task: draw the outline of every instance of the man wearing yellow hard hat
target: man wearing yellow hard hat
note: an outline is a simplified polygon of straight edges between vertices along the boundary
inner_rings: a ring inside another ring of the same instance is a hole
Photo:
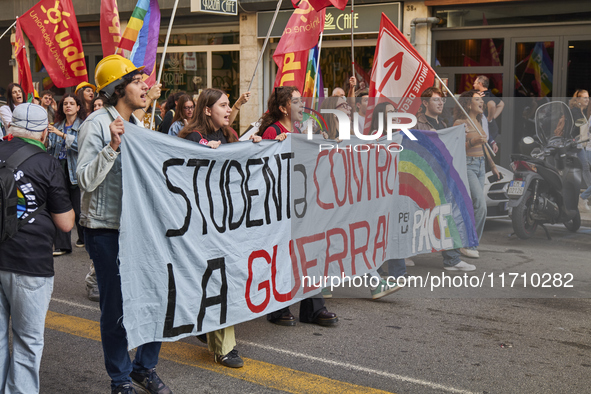
[[[101,313],[100,328],[106,369],[111,379],[111,393],[136,393],[133,384],[150,393],[167,394],[172,393],[155,372],[161,346],[160,342],[147,343],[139,347],[132,364],[127,351],[128,344],[125,329],[122,325],[122,296],[117,255],[119,250],[118,239],[122,205],[121,152],[119,148],[127,122],[140,124],[133,112],[146,106],[148,87],[142,80],[142,67],[137,67],[130,61],[118,55],[110,55],[101,60],[95,70],[96,89],[104,103],[104,107],[92,113],[81,127],[78,139],[79,147],[77,174],[79,185],[82,190],[80,224],[85,227],[85,245],[94,264],[99,288]]]

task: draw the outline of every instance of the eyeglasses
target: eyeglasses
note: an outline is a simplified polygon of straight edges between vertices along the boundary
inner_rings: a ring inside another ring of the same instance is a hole
[[[434,103],[438,103],[440,102],[444,104],[446,103],[446,98],[438,97],[434,97],[431,99]]]
[[[338,104],[336,108],[337,109],[342,108],[340,107],[346,108],[350,108],[348,109],[352,108],[347,104],[349,103],[343,102],[339,104]]]
[[[196,108],[193,106],[184,106],[184,108],[183,106],[184,110],[188,111],[192,111]]]

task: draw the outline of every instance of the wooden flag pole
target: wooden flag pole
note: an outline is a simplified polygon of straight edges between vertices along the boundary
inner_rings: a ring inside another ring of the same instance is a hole
[[[274,26],[280,7],[282,3],[282,0],[279,0],[272,20],[271,25],[270,25],[261,51],[258,58],[257,63],[247,90],[247,92],[250,92],[251,87],[255,77],[257,71],[261,60],[264,53],[269,40],[270,35]]]
[[[351,17],[350,21],[351,25],[351,52],[352,72],[352,76],[356,76],[355,71],[354,50],[354,0],[351,0]]]
[[[179,0],[175,0],[171,15],[167,33],[161,58],[159,70],[157,79],[156,84],[160,83],[164,65],[167,48],[171,31],[175,16]],[[156,102],[155,100],[152,104],[152,111],[149,130],[153,128],[155,118]]]

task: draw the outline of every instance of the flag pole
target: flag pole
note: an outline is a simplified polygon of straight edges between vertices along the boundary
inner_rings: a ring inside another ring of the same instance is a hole
[[[317,89],[317,83],[318,85],[320,81],[318,77],[318,76],[320,72],[320,63],[319,65],[321,51],[323,35],[323,30],[320,34],[320,36],[318,46],[318,54],[316,62],[316,72],[314,80],[313,94],[312,97],[312,104],[311,106],[314,110],[315,106],[315,96]]]
[[[352,76],[356,76],[355,71],[354,50],[354,0],[351,0],[351,17],[350,21],[351,25],[351,52],[352,72]]]
[[[441,79],[436,72],[435,74],[436,78],[445,89],[448,93],[451,98],[452,98],[475,129],[482,137],[486,137],[486,135],[485,134],[480,132],[480,130],[456,98],[454,94],[450,91],[446,84],[441,80]],[[485,144],[490,153],[493,157],[497,157],[496,156],[489,144],[486,142]]]
[[[264,53],[269,40],[270,35],[274,26],[280,7],[282,3],[282,0],[279,0],[273,17],[272,21],[270,25],[261,51],[259,55],[256,66],[250,81],[247,92],[250,92],[251,87],[255,77],[257,71],[261,60]]]
[[[157,79],[156,84],[160,83],[164,65],[167,48],[171,31],[175,16],[179,0],[175,0],[170,19],[167,33],[164,45],[163,54],[162,52],[161,58],[158,75]],[[149,130],[151,130],[154,124],[156,106],[156,102],[152,102],[152,111]]]
[[[15,19],[15,21],[0,37],[1,40],[15,25],[16,25],[17,21]]]

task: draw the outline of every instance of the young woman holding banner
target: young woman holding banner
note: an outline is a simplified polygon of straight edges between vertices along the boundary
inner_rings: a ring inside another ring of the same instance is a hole
[[[301,95],[297,88],[292,86],[285,87],[277,87],[269,99],[267,108],[268,112],[264,114],[260,120],[261,125],[258,134],[254,139],[256,142],[262,135],[262,139],[268,139],[282,141],[286,139],[288,133],[300,133],[300,130],[294,124],[296,121],[301,122],[303,118],[304,104],[302,100]],[[324,299],[320,297],[318,298],[310,298],[302,300],[300,304],[300,321],[306,323],[317,324],[323,326],[333,326],[337,324],[338,320],[336,314],[330,312],[326,309]],[[284,326],[294,326],[296,323],[295,318],[290,311],[289,307],[267,314],[267,320],[273,323]]]
[[[476,232],[480,241],[485,223],[487,210],[484,192],[485,174],[485,159],[489,161],[493,172],[498,178],[499,174],[495,164],[487,153],[485,146],[487,138],[481,124],[484,108],[484,101],[476,89],[460,94],[459,103],[465,111],[457,106],[454,109],[454,126],[464,124],[466,129],[466,137],[465,141],[468,185],[473,204]],[[460,260],[461,255],[471,258],[479,258],[478,250],[474,247],[451,250],[443,252],[444,262],[444,269],[455,271],[475,271],[476,266]],[[474,129],[473,124],[478,126],[479,130]],[[469,119],[465,116],[464,111],[469,115]]]
[[[179,131],[178,136],[207,146],[213,149],[218,148],[221,144],[237,142],[239,137],[229,126],[229,120],[232,110],[227,96],[222,90],[209,88],[204,90],[199,96],[194,114],[189,124]],[[215,361],[227,367],[236,368],[243,367],[244,363],[234,348],[236,345],[234,327],[230,326],[222,329],[207,333],[207,342],[209,350],[215,354]],[[182,101],[182,96],[178,102],[178,110],[182,112],[181,102],[188,106],[192,101]]]

